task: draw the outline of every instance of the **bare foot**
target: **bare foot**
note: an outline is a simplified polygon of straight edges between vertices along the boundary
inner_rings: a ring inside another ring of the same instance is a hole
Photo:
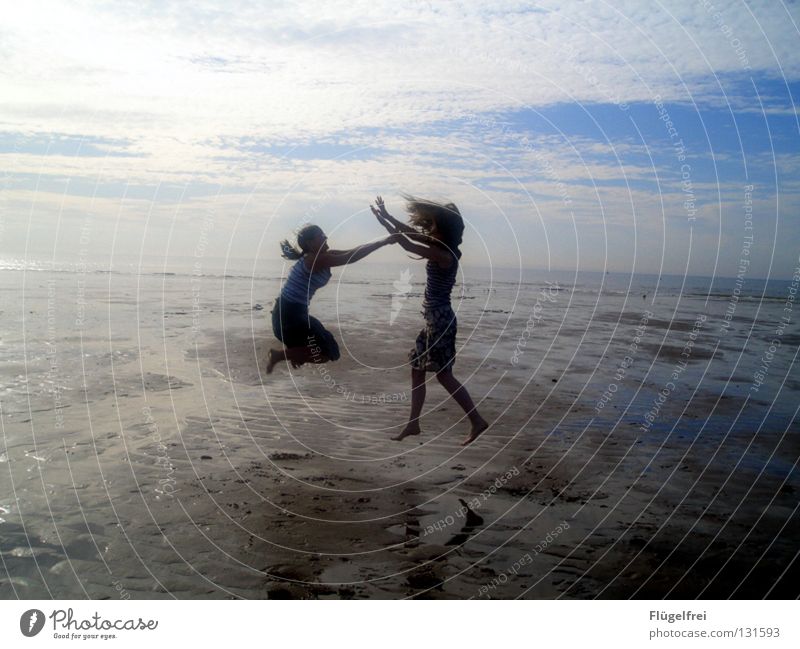
[[[487,422],[481,418],[479,422],[473,424],[469,435],[463,440],[461,445],[464,446],[468,445],[477,439],[489,426]]]
[[[276,362],[276,350],[270,349],[268,353],[268,362],[266,368],[266,373],[270,375],[273,371]]]
[[[418,425],[414,425],[408,424],[404,430],[397,435],[390,438],[391,440],[396,441],[400,441],[409,436],[419,435],[421,431]]]

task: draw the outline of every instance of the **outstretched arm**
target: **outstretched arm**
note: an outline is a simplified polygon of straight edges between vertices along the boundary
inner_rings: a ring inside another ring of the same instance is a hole
[[[372,243],[359,246],[349,250],[335,251],[330,250],[319,254],[311,258],[314,270],[318,270],[328,267],[333,267],[345,265],[357,262],[382,247],[397,242],[402,238],[398,233]]]
[[[419,232],[412,227],[398,220],[387,212],[382,198],[379,195],[376,199],[377,208],[371,205],[371,210],[378,220],[390,234],[401,232],[416,241],[423,243],[427,242],[430,238],[426,235]]]
[[[376,217],[378,221],[390,234],[394,234],[400,232],[400,230],[386,218],[374,207],[370,206],[371,210]]]
[[[370,206],[373,212],[387,229],[390,224],[396,231],[407,233],[413,233],[417,232],[410,226],[400,221],[388,213],[383,200],[381,196],[376,196],[376,207]]]
[[[434,261],[444,268],[449,267],[452,262],[452,257],[448,252],[437,246],[432,246],[424,244],[414,243],[405,236],[400,235],[397,241],[406,251]]]

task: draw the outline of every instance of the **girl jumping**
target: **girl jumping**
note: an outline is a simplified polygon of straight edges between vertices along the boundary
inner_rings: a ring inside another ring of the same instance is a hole
[[[419,421],[426,395],[426,372],[435,372],[437,379],[464,411],[471,423],[471,430],[461,445],[469,444],[488,428],[488,424],[480,415],[467,390],[453,375],[452,368],[456,354],[457,319],[451,305],[451,292],[456,280],[461,256],[459,248],[463,239],[464,224],[458,208],[452,203],[442,204],[406,196],[410,225],[400,222],[387,212],[382,199],[379,195],[371,209],[381,224],[393,235],[400,237],[396,240],[404,249],[426,259],[427,280],[423,303],[425,326],[418,335],[415,347],[409,354],[412,371],[412,396],[410,418],[404,430],[391,439],[398,440],[420,433]]]
[[[309,304],[316,291],[326,285],[331,277],[331,267],[346,265],[360,260],[385,245],[397,242],[402,237],[395,235],[348,250],[329,250],[326,236],[321,228],[315,225],[307,225],[300,230],[297,236],[297,248],[286,239],[281,243],[282,257],[295,261],[272,311],[272,326],[275,337],[285,345],[283,350],[269,349],[266,372],[271,374],[277,362],[288,361],[296,368],[307,362],[320,363],[338,360],[340,356],[339,347],[334,337],[319,320],[309,315]]]

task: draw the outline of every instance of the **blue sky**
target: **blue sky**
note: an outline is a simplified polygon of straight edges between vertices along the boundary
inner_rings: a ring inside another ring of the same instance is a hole
[[[792,275],[800,252],[800,124],[796,101],[800,96],[800,9],[796,2],[696,2],[522,2],[425,4],[384,2],[224,2],[18,3],[0,27],[3,99],[0,105],[0,155],[2,180],[0,243],[3,256],[63,259],[82,249],[99,258],[140,252],[169,256],[192,255],[211,226],[214,232],[204,255],[276,259],[277,242],[306,220],[320,223],[339,248],[381,235],[366,206],[380,192],[393,212],[402,216],[401,191],[456,202],[468,221],[465,259],[474,264],[541,268],[735,275],[746,235],[753,234],[750,275],[783,278]]]

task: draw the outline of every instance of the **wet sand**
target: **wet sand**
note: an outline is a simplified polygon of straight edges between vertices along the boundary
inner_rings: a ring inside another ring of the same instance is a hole
[[[255,308],[245,285],[221,306],[218,287],[204,289],[202,310],[193,309],[190,292],[165,280],[137,293],[115,289],[113,327],[73,331],[68,284],[58,290],[66,312],[55,335],[61,352],[53,372],[45,341],[28,341],[25,359],[3,357],[7,396],[3,409],[0,596],[6,598],[594,598],[797,597],[800,591],[791,576],[796,553],[800,442],[792,412],[770,407],[770,398],[736,389],[735,351],[714,350],[712,325],[705,328],[676,385],[646,430],[642,428],[692,329],[693,313],[670,319],[671,301],[649,322],[633,366],[621,380],[613,379],[642,311],[610,305],[600,315],[583,305],[584,320],[567,313],[573,303],[566,293],[536,330],[542,344],[527,349],[516,366],[508,361],[530,311],[530,302],[487,304],[482,296],[460,314],[458,373],[493,426],[472,446],[459,446],[469,426],[438,384],[430,384],[421,437],[391,442],[408,413],[406,353],[419,327],[415,305],[389,330],[343,313],[328,320],[344,349],[340,363],[264,374],[265,351],[275,343],[268,331],[268,309]],[[99,284],[91,298],[100,319],[110,302]],[[47,285],[37,301],[29,286],[32,316],[46,312]],[[612,381],[618,387],[598,414],[597,400]],[[322,300],[317,313],[336,313]]]

